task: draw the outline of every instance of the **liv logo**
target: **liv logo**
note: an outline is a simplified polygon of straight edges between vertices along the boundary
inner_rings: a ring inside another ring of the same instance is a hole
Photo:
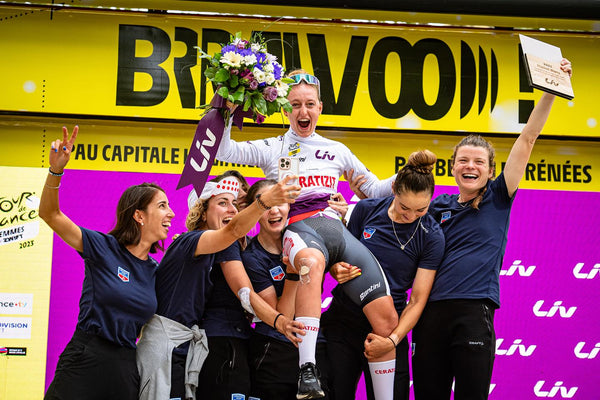
[[[532,266],[526,267],[523,265],[521,265],[522,260],[515,260],[511,266],[506,270],[501,270],[499,275],[513,276],[517,272],[519,276],[527,277],[531,276],[536,267],[537,266]]]
[[[496,342],[496,355],[502,355],[511,356],[518,352],[519,355],[526,357],[528,357],[532,355],[536,348],[536,345],[526,346],[522,344],[522,339],[518,339],[514,340],[512,344],[506,349],[501,349],[502,343],[503,345],[504,339],[499,337]]]
[[[573,275],[578,279],[592,279],[597,276],[600,276],[600,263],[596,263],[589,272],[582,272],[584,269],[584,263],[577,263],[573,270]]]
[[[533,307],[533,312],[535,316],[540,317],[546,317],[550,318],[555,316],[557,312],[561,318],[571,318],[576,311],[577,307],[569,307],[568,309],[562,305],[562,301],[555,301],[552,307],[547,311],[542,311],[542,307],[544,303],[544,300],[538,300]]]
[[[317,159],[321,159],[334,160],[335,156],[336,155],[329,154],[328,151],[326,151],[322,154],[321,155],[321,150],[317,150],[315,154],[315,156]]]
[[[577,358],[584,359],[595,359],[598,354],[600,351],[600,343],[596,343],[594,347],[591,349],[589,353],[587,353],[583,351],[585,346],[586,346],[586,342],[578,342],[574,349],[574,353]]]
[[[545,397],[554,398],[560,391],[560,398],[572,398],[578,390],[578,387],[574,387],[568,388],[562,385],[565,383],[562,381],[557,381],[552,388],[547,391],[542,389],[545,385],[545,381],[542,380],[537,382],[534,387],[534,392],[537,397]]]
[[[203,140],[201,144],[199,140],[194,141],[196,148],[200,150],[203,158],[200,166],[194,158],[190,158],[190,165],[198,172],[204,171],[207,167],[208,163],[210,159],[210,154],[206,147],[214,147],[216,141],[216,137],[210,129],[206,129],[206,135],[208,136],[208,140]]]

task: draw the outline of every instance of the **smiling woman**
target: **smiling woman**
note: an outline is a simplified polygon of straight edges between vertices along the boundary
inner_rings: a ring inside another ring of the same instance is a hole
[[[250,328],[245,311],[254,313],[265,321],[271,321],[277,330],[293,341],[297,340],[294,334],[300,332],[300,325],[283,316],[276,320],[277,312],[252,291],[250,282],[241,263],[240,248],[237,240],[253,228],[265,210],[275,205],[294,202],[287,193],[297,193],[301,187],[282,182],[273,186],[261,196],[261,202],[255,202],[238,213],[236,206],[241,183],[233,174],[223,174],[208,182],[199,197],[193,191],[188,200],[190,210],[186,220],[187,232],[176,238],[170,246],[159,266],[156,279],[157,313],[144,328],[138,347],[138,365],[142,379],[140,399],[173,398],[188,398],[196,396],[196,387],[202,387],[202,398],[219,395],[220,391],[230,390],[239,393],[248,393],[249,372],[245,357]],[[222,369],[223,364],[232,368]]]
[[[85,261],[85,275],[80,303],[80,310],[76,330],[60,357],[55,376],[46,394],[45,399],[59,399],[91,398],[89,393],[94,393],[94,398],[137,399],[139,377],[135,361],[136,341],[143,325],[152,315],[156,307],[156,297],[154,293],[156,262],[148,255],[160,247],[159,242],[166,239],[174,214],[170,208],[166,194],[159,186],[147,183],[130,187],[122,194],[117,207],[117,222],[115,228],[106,234],[79,227],[60,210],[58,193],[65,167],[69,160],[78,131],[76,126],[70,139],[67,129],[63,126],[63,139],[54,141],[50,150],[50,168],[40,202],[39,215],[66,243],[80,253]]]

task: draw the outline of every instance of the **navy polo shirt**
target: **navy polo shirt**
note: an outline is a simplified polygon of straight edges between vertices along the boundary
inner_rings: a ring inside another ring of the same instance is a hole
[[[477,211],[469,206],[464,207],[458,203],[458,195],[440,195],[431,203],[430,210],[436,221],[440,222],[446,238],[446,252],[437,274],[429,299],[431,301],[450,299],[490,299],[498,306],[500,305],[499,292],[499,275],[505,251],[511,208],[514,197],[509,197],[503,172],[496,179],[487,183],[487,188]]]
[[[439,224],[435,222],[431,215],[426,214],[422,217],[420,227],[418,219],[408,224],[394,224],[395,234],[392,226],[392,222],[388,215],[388,210],[395,196],[390,196],[383,198],[364,199],[357,203],[351,215],[348,227],[351,233],[375,255],[385,273],[396,308],[399,315],[405,307],[407,300],[407,290],[411,288],[418,268],[437,270],[444,253],[444,236]],[[339,296],[342,291],[336,288],[333,293]],[[400,246],[399,240],[406,245],[403,251]]]
[[[248,275],[252,283],[254,290],[258,293],[272,286],[275,290],[278,299],[282,295],[285,281],[285,271],[286,267],[281,260],[281,255],[270,253],[264,249],[256,237],[248,244],[246,249],[242,254],[242,258]],[[260,322],[255,325],[255,331],[263,335],[268,336],[281,341],[289,341],[286,337],[264,322]]]
[[[136,348],[136,340],[143,326],[155,312],[157,304],[154,288],[157,262],[149,256],[147,260],[141,260],[133,255],[112,236],[80,227],[83,241],[83,252],[79,252],[85,263],[85,277],[83,283],[77,329],[97,335],[121,346],[131,348]]]
[[[157,314],[174,320],[190,328],[194,325],[199,325],[205,310],[205,305],[210,293],[212,286],[209,276],[215,258],[215,254],[194,255],[201,236],[205,231],[194,231],[184,233],[175,239],[167,250],[158,268],[156,280],[156,291],[158,302]]]
[[[213,284],[213,290],[206,304],[206,308],[202,321],[201,327],[205,329],[207,336],[212,337],[216,336],[241,338],[246,339],[250,337],[251,327],[239,300],[230,288],[221,269],[221,262],[232,261],[241,261],[241,250],[238,240],[217,256],[210,273],[210,278]]]

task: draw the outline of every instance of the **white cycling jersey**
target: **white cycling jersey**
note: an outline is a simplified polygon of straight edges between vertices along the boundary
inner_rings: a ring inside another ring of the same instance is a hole
[[[231,139],[231,124],[225,130],[216,157],[220,161],[257,166],[263,170],[266,178],[278,180],[278,159],[283,156],[299,159],[299,184],[302,188],[301,193],[293,207],[305,211],[317,208],[309,205],[311,199],[326,197],[337,192],[338,181],[345,171],[354,170],[355,175],[365,175],[366,181],[360,189],[369,197],[382,197],[392,194],[391,186],[396,175],[384,180],[380,180],[372,173],[366,167],[344,144],[324,137],[314,132],[309,137],[301,137],[290,128],[284,135],[245,142],[237,142]]]

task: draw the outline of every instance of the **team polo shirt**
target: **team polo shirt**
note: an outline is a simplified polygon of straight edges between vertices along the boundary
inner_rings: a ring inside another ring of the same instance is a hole
[[[80,310],[77,325],[77,329],[99,336],[124,347],[135,348],[137,339],[142,327],[155,313],[157,302],[154,290],[157,262],[149,256],[147,260],[141,260],[133,255],[112,236],[80,227],[83,241],[83,251],[79,253],[85,261],[85,274],[80,302]]]
[[[174,240],[167,250],[158,268],[156,280],[156,290],[158,302],[157,314],[178,322],[190,328],[194,325],[200,325],[201,318],[204,313],[206,302],[209,296],[212,285],[209,275],[215,260],[215,254],[194,255],[201,236],[205,231],[191,231],[181,235]]]
[[[219,258],[215,260],[210,274],[210,278],[213,284],[213,290],[206,304],[206,307],[201,327],[205,329],[207,336],[212,337],[216,336],[231,337],[246,339],[250,337],[251,331],[249,322],[241,305],[240,301],[230,288],[226,280],[221,267],[221,262],[230,261],[241,261],[241,251],[239,243],[237,241],[220,253]]]
[[[405,308],[407,300],[407,290],[411,288],[418,268],[437,270],[442,259],[444,251],[444,236],[439,226],[429,214],[422,216],[420,226],[417,218],[413,223],[403,224],[394,223],[396,235],[393,229],[391,220],[388,215],[388,210],[395,196],[390,196],[385,198],[373,199],[364,199],[357,203],[350,217],[348,228],[351,233],[375,255],[385,273],[396,308],[399,314]],[[334,294],[339,295],[342,291],[335,287]],[[403,251],[398,240],[406,245]],[[413,233],[413,238],[408,242]]]
[[[498,306],[500,305],[499,292],[499,275],[505,251],[511,208],[514,197],[509,197],[503,173],[502,172],[495,180],[489,180],[478,211],[468,205],[464,207],[458,203],[458,195],[440,195],[431,203],[430,212],[441,225],[446,239],[446,252],[437,274],[429,299],[431,301],[450,299],[490,299]]]
[[[273,254],[264,249],[255,236],[242,253],[242,258],[248,275],[252,283],[255,292],[258,293],[272,286],[275,290],[278,299],[282,294],[285,280],[285,265],[281,260],[280,254]],[[255,325],[255,331],[263,335],[268,336],[281,341],[288,341],[286,337],[262,321]]]

